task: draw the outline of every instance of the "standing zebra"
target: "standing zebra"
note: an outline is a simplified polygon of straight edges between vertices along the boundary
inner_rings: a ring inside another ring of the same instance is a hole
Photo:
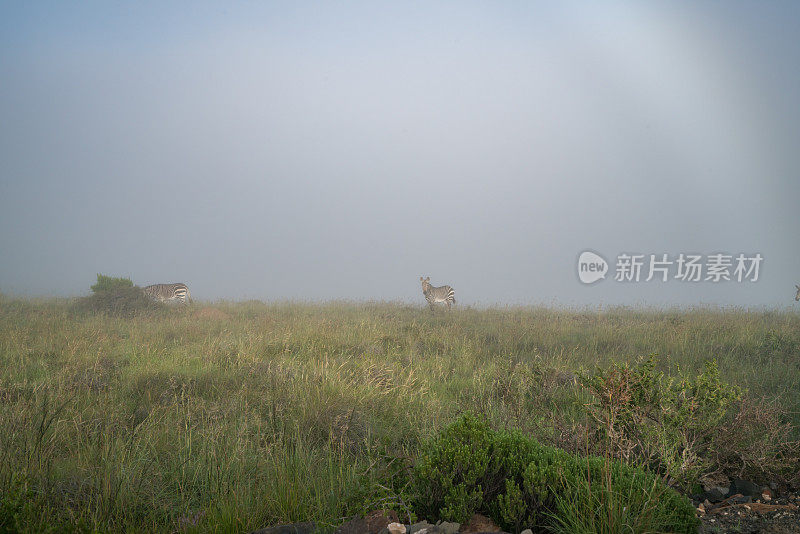
[[[171,284],[157,284],[146,286],[142,290],[147,297],[160,302],[174,302],[178,301],[183,303],[192,302],[188,288],[184,283],[175,283]]]
[[[445,302],[449,311],[451,304],[455,304],[454,289],[447,285],[436,287],[433,286],[429,283],[430,277],[425,278],[421,277],[420,278],[423,293],[432,311],[435,303]]]
[[[795,298],[796,301],[800,301],[800,285],[796,285],[797,292]]]

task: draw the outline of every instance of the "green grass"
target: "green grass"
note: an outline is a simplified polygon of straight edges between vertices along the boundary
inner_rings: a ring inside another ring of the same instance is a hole
[[[126,319],[81,313],[67,300],[37,302],[0,298],[0,510],[19,524],[6,531],[62,531],[67,524],[89,531],[231,531],[253,529],[274,523],[313,520],[329,526],[372,505],[397,504],[399,488],[391,487],[392,473],[403,469],[396,458],[414,460],[422,444],[467,409],[485,415],[494,428],[516,428],[547,444],[580,446],[581,435],[574,430],[586,421],[586,392],[570,380],[570,373],[658,353],[660,370],[674,377],[702,373],[706,359],[716,358],[723,380],[745,388],[751,397],[770,396],[796,426],[800,421],[800,314],[789,312],[748,312],[736,310],[646,311],[619,309],[593,311],[517,308],[479,310],[458,308],[449,313],[394,303],[267,304],[252,302],[174,307]]]

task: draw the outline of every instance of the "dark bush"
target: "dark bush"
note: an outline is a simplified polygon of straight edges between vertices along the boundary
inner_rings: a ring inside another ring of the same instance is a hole
[[[76,311],[126,317],[155,312],[163,309],[163,305],[150,299],[137,286],[97,292],[90,296],[79,299],[75,306]]]
[[[91,286],[92,293],[97,293],[107,291],[113,291],[121,289],[125,289],[134,287],[133,283],[130,279],[126,278],[109,277],[98,273],[97,276],[97,283]]]
[[[468,413],[446,429],[426,447],[413,469],[415,508],[418,516],[465,522],[474,512],[488,515],[503,528],[516,532],[529,527],[534,530],[616,530],[696,533],[697,523],[694,509],[688,500],[665,486],[657,476],[608,458],[574,456],[560,449],[546,446],[516,431],[492,431],[484,421]],[[613,513],[598,515],[598,503],[607,507],[619,504]],[[576,524],[575,514],[588,515],[580,525]]]
[[[91,286],[93,294],[87,297],[78,299],[73,308],[76,312],[103,314],[114,316],[131,317],[136,315],[153,313],[164,308],[162,304],[155,302],[144,294],[140,288],[132,284],[131,280],[124,278],[115,278],[97,274],[97,284]]]

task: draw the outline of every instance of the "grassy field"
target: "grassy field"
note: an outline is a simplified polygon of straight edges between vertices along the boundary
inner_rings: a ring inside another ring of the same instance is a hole
[[[231,531],[252,529],[275,523],[314,520],[330,526],[353,514],[382,504],[403,505],[388,482],[406,459],[413,462],[422,444],[466,409],[486,416],[494,428],[517,428],[544,442],[564,446],[582,439],[579,429],[586,427],[588,392],[573,381],[574,374],[657,354],[659,370],[673,377],[696,376],[709,358],[716,358],[723,381],[745,388],[748,397],[774,399],[776,410],[796,427],[800,420],[800,314],[793,312],[748,312],[736,310],[644,311],[617,309],[588,311],[518,308],[430,312],[426,307],[387,303],[267,304],[258,302],[197,304],[126,319],[75,312],[71,300],[35,301],[0,299],[0,488],[5,496],[2,506],[30,531],[62,530],[66,524],[88,531]]]

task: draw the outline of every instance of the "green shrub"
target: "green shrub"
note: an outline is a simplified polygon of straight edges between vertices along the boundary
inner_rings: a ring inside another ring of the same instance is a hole
[[[574,522],[571,517],[574,513],[596,510],[598,502],[619,502],[626,512],[598,517],[594,525],[604,531],[648,531],[695,532],[697,524],[694,510],[688,500],[666,487],[657,476],[625,465],[617,460],[596,457],[580,458],[559,449],[545,446],[533,439],[515,431],[492,431],[484,420],[467,413],[429,443],[414,467],[413,480],[416,493],[415,507],[418,516],[465,522],[474,512],[488,515],[504,529],[518,532],[525,528],[540,529],[565,529]]]
[[[676,380],[657,371],[655,354],[633,365],[614,365],[607,369],[598,369],[591,375],[581,377],[581,383],[591,393],[593,400],[588,406],[591,422],[604,450],[623,460],[645,465],[653,471],[669,476],[677,485],[688,486],[693,484],[701,473],[711,467],[715,436],[723,420],[734,408],[741,395],[740,388],[721,382],[716,361],[706,361],[704,372],[694,377]]]
[[[77,312],[104,314],[113,316],[130,317],[137,315],[151,313],[163,309],[163,305],[154,301],[145,295],[139,287],[133,285],[131,279],[110,277],[98,274],[96,284],[91,286],[93,294],[77,300],[73,308]]]
[[[25,519],[31,514],[30,509],[35,496],[31,490],[24,485],[22,480],[13,472],[8,482],[3,484],[3,490],[0,496],[0,533],[4,534],[9,533],[9,534],[23,531],[22,525]]]
[[[126,278],[109,277],[98,273],[97,276],[97,283],[91,286],[92,293],[97,293],[105,291],[112,291],[122,289],[131,288],[135,286],[130,279]]]

